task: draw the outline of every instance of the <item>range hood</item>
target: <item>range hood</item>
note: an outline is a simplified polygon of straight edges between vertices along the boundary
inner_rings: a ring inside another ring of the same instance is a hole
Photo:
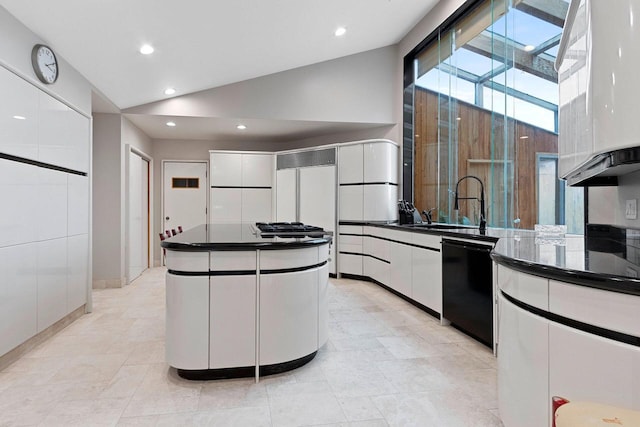
[[[640,0],[572,0],[569,6],[555,64],[558,73],[559,97],[559,175],[573,186],[588,186],[617,185],[619,176],[640,170],[640,119],[637,114],[640,85],[638,74],[640,67],[640,26],[634,24],[633,11],[640,11]]]
[[[564,177],[570,186],[586,187],[589,186],[614,186],[618,185],[618,176],[629,174],[640,170],[640,147],[632,147],[599,154],[594,156],[586,163],[582,166],[576,169]]]

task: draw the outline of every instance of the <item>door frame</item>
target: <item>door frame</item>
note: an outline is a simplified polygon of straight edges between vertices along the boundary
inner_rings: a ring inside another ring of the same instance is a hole
[[[123,265],[127,285],[131,283],[131,278],[128,277],[129,271],[129,250],[130,228],[129,216],[130,210],[130,184],[129,180],[130,170],[130,156],[132,153],[139,156],[149,164],[148,175],[148,220],[148,239],[147,243],[148,249],[148,256],[147,263],[149,268],[154,267],[153,234],[154,225],[153,216],[153,205],[154,201],[153,192],[153,158],[144,152],[130,144],[125,144],[125,172],[124,176],[125,186],[124,223],[125,223],[124,232],[124,236],[121,256],[124,260]]]
[[[205,170],[205,183],[206,189],[205,193],[206,201],[206,209],[205,220],[208,224],[209,220],[210,195],[209,172],[210,167],[208,159],[200,159],[202,160],[195,159],[189,160],[175,159],[163,159],[160,174],[160,220],[159,224],[160,224],[159,232],[164,232],[163,226],[165,215],[164,193],[165,189],[164,187],[165,179],[165,163],[203,163],[206,165]],[[164,266],[165,262],[164,257],[160,256],[160,266]]]

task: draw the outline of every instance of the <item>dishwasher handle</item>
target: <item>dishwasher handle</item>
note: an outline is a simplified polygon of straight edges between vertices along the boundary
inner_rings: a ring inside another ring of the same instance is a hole
[[[446,245],[464,249],[469,250],[480,252],[484,252],[486,253],[491,252],[493,248],[490,246],[475,244],[464,242],[443,239],[442,242],[443,246]]]

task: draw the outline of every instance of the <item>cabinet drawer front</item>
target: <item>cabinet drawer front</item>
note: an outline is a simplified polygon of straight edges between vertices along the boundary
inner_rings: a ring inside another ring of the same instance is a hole
[[[342,235],[340,236],[339,237],[339,242],[341,247],[344,245],[357,245],[361,247],[362,246],[363,238],[362,236],[348,236]]]
[[[640,337],[640,297],[579,286],[553,280],[549,280],[549,311],[573,319],[596,326]]]
[[[412,243],[421,246],[441,250],[441,236],[437,235],[433,235],[418,233],[412,233]]]
[[[351,234],[362,235],[363,233],[363,226],[342,225],[340,225],[339,228],[339,233],[342,234]]]
[[[359,255],[339,254],[339,260],[340,272],[346,274],[351,274],[360,276],[363,275],[363,257]]]

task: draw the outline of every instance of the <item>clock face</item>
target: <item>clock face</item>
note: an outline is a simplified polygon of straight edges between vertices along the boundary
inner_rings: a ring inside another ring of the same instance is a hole
[[[54,53],[48,46],[42,45],[35,45],[32,51],[32,65],[37,76],[44,84],[52,84],[57,80],[58,74],[58,64]]]

